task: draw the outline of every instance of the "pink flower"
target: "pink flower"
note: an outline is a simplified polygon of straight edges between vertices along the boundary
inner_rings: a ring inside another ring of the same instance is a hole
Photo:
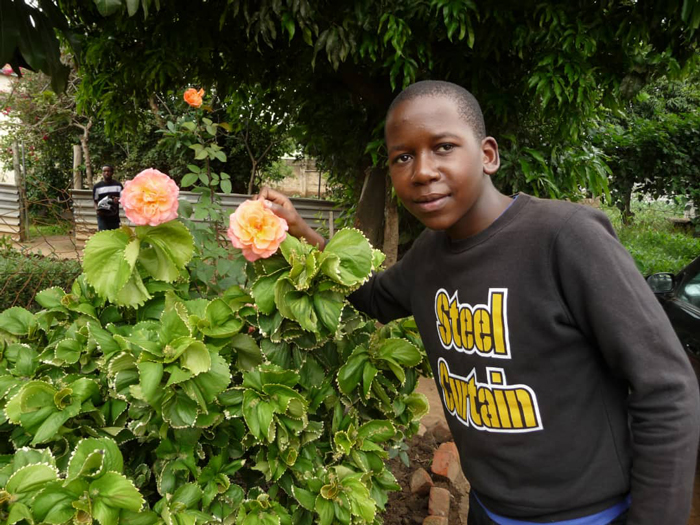
[[[234,247],[241,249],[245,258],[251,262],[255,261],[261,258],[267,258],[274,254],[286,237],[288,226],[286,221],[276,215],[264,205],[263,200],[249,200],[242,203],[230,217],[230,226],[226,233]]]
[[[155,169],[150,168],[142,171],[131,181],[126,181],[121,195],[120,202],[128,219],[137,225],[146,225],[155,226],[177,218],[179,188],[175,182],[167,175]]]

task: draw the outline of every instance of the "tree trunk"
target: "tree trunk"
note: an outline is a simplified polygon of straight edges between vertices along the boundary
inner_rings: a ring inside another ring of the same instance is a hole
[[[387,185],[387,189],[385,193],[384,220],[383,251],[386,255],[385,266],[387,269],[396,263],[398,256],[399,234],[399,221],[398,208],[395,200],[391,194],[391,186]]]
[[[631,200],[632,188],[631,186],[625,190],[623,194],[623,199],[620,207],[622,214],[622,221],[625,226],[630,226],[634,215],[631,210]]]
[[[362,231],[374,247],[382,246],[384,229],[384,210],[386,186],[387,188],[385,170],[381,168],[367,168],[365,178],[361,194],[357,206],[355,217],[355,227]]]
[[[257,171],[257,163],[253,159],[252,164],[251,175],[249,181],[247,190],[249,195],[252,195],[255,184],[255,180]]]
[[[83,180],[82,179],[82,174],[80,168],[81,163],[82,165],[82,150],[80,145],[73,145],[73,189],[82,189]]]
[[[94,183],[93,180],[93,175],[91,163],[91,159],[88,145],[90,128],[92,127],[93,123],[92,118],[90,118],[86,126],[82,126],[78,125],[83,130],[83,134],[80,139],[83,156],[86,168],[86,177],[88,186],[92,187]]]

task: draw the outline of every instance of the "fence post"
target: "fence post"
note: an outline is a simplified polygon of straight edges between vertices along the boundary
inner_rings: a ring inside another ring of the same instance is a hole
[[[13,166],[15,177],[15,184],[18,188],[19,200],[19,240],[24,241],[28,240],[28,221],[27,204],[25,180],[23,169],[23,167],[20,163],[19,147],[17,141],[13,141],[12,145],[13,161]]]
[[[329,239],[333,238],[334,232],[334,215],[333,210],[329,210]]]

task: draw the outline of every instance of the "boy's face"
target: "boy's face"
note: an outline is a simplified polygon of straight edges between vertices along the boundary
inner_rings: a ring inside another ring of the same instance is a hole
[[[451,238],[465,238],[480,232],[490,212],[485,199],[481,199],[485,192],[495,191],[487,174],[495,173],[499,166],[497,143],[493,138],[478,139],[470,126],[459,113],[457,105],[452,99],[442,96],[423,96],[400,103],[388,116],[385,130],[391,179],[398,196],[409,211],[431,230],[445,230]]]
[[[104,181],[108,181],[112,180],[113,174],[113,168],[108,166],[106,166],[102,168],[102,173]]]

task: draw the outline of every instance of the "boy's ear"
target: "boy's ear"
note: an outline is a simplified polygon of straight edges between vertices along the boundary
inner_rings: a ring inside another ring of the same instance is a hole
[[[497,141],[492,137],[488,136],[482,140],[481,146],[483,157],[483,168],[485,174],[492,175],[496,173],[500,166],[500,159]]]

